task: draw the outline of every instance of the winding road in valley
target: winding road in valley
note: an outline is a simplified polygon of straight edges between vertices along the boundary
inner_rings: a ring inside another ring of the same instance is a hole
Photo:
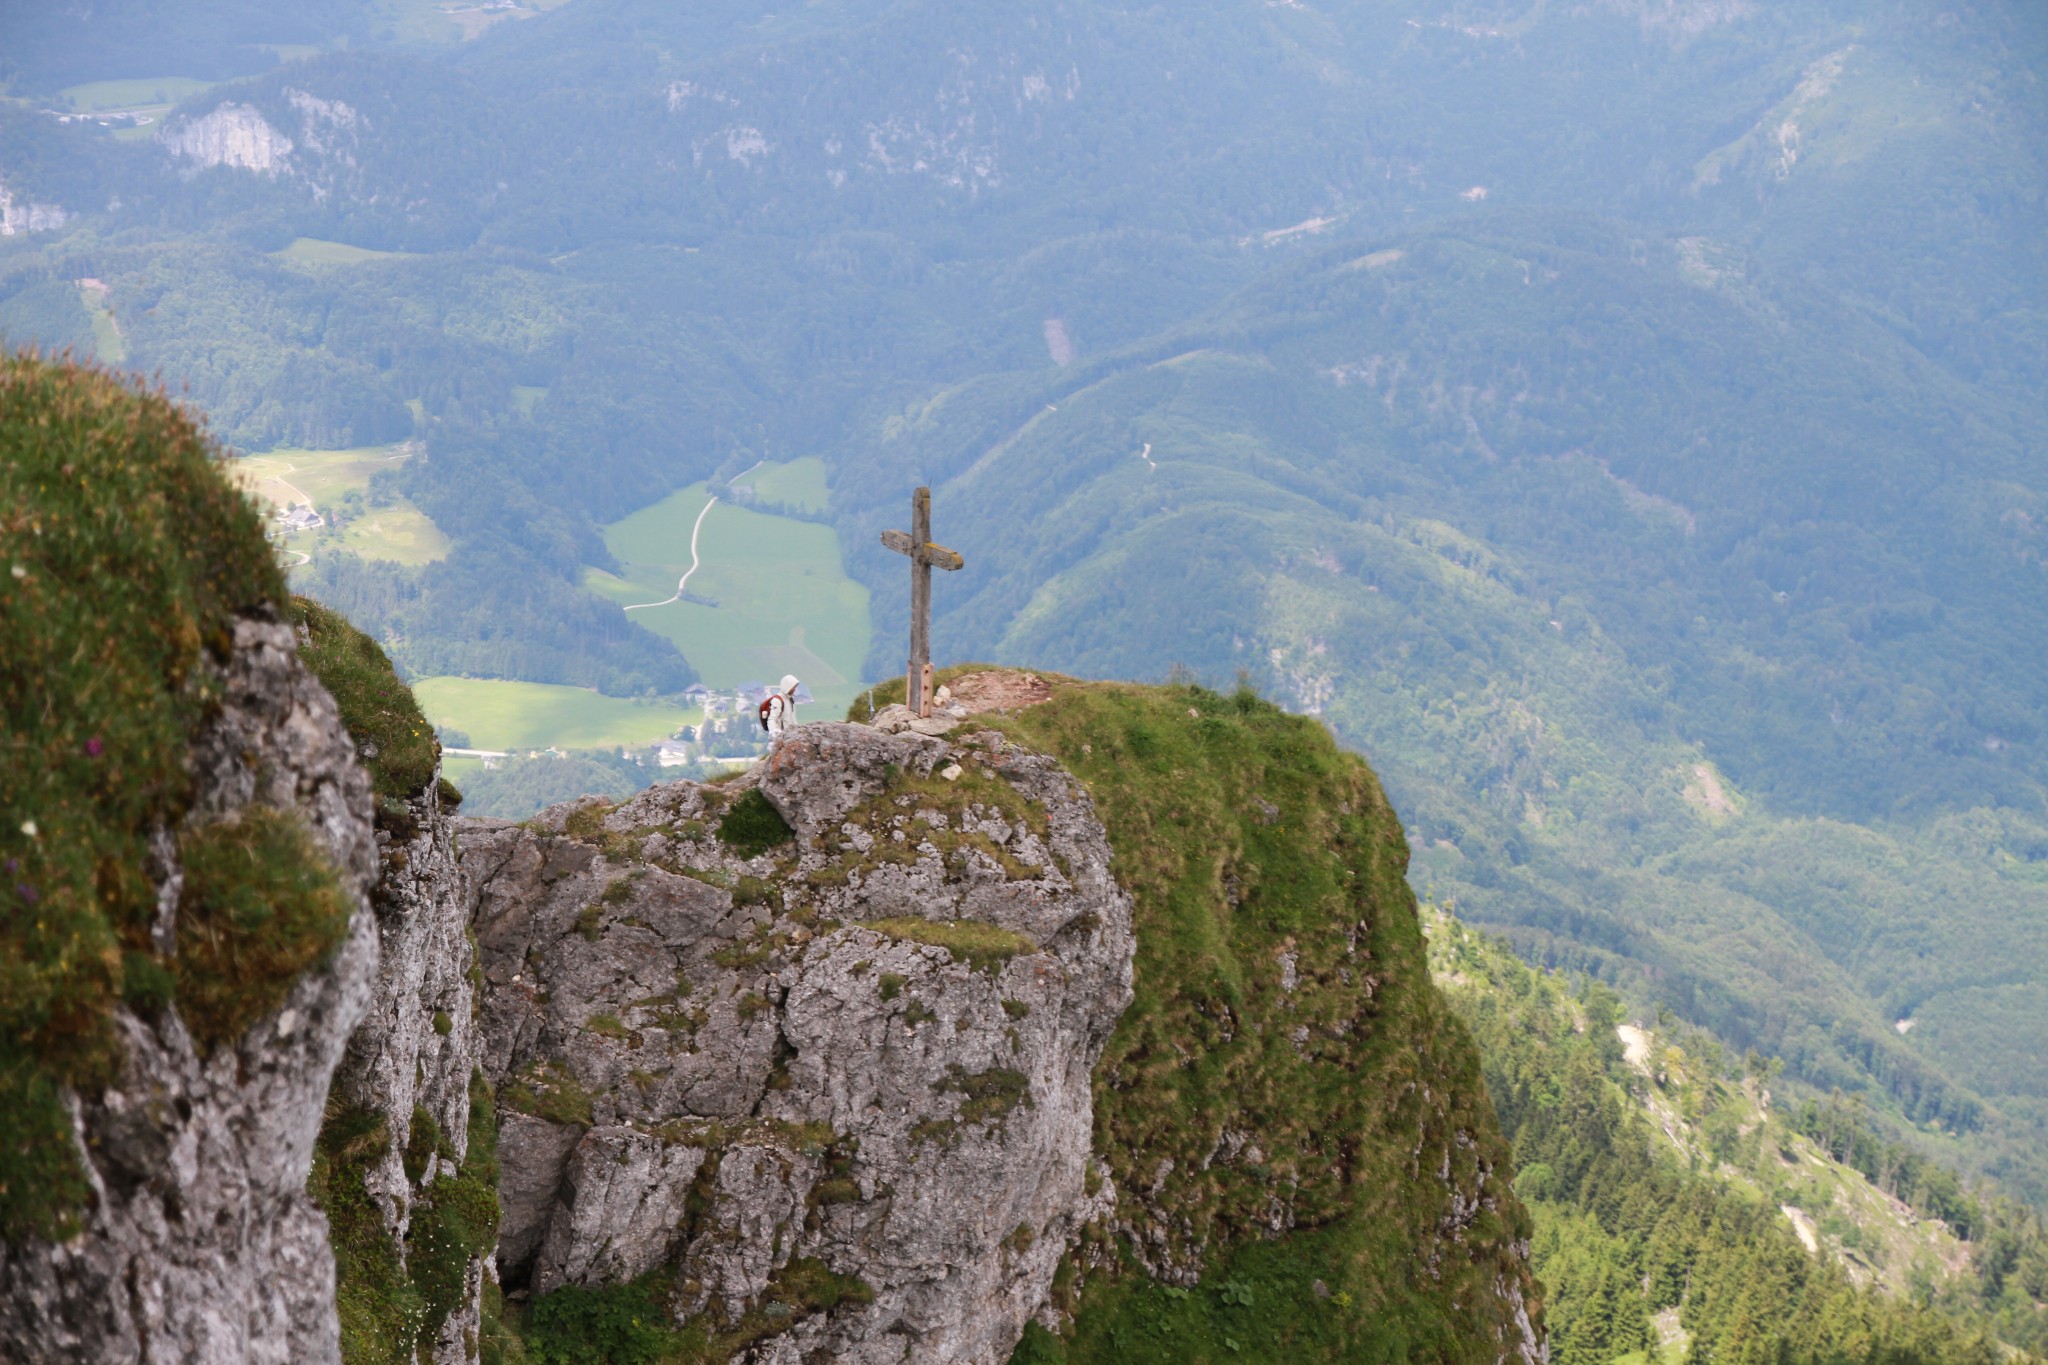
[[[699,533],[706,516],[713,506],[717,505],[719,500],[715,495],[710,497],[693,524],[690,544],[692,563],[679,580],[675,594],[659,602],[624,606],[624,610],[629,611],[671,604],[680,601],[690,577],[695,573],[700,564],[698,546]]]

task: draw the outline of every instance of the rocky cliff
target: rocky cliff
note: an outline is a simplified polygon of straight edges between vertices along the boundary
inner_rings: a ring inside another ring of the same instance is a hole
[[[804,726],[773,761],[727,783],[660,785],[617,807],[589,799],[517,824],[454,820],[432,733],[378,646],[329,611],[289,599],[259,524],[182,415],[99,374],[20,359],[0,362],[0,904],[0,1357],[30,1361],[406,1361],[626,1358],[655,1361],[1538,1360],[1544,1349],[1526,1230],[1469,1041],[1428,983],[1399,825],[1368,769],[1319,727],[1250,696],[956,670],[944,715]]]
[[[479,1298],[496,1221],[492,1168],[471,1140],[489,1106],[474,1106],[473,959],[433,736],[380,649],[330,612],[289,600],[254,511],[222,479],[200,434],[168,404],[89,371],[17,358],[0,363],[0,700],[0,868],[0,1266],[0,1358],[12,1361],[328,1361],[476,1359]]]
[[[175,1007],[150,1018],[123,1007],[113,1013],[124,1056],[111,1085],[69,1101],[72,1140],[82,1159],[91,1203],[72,1238],[0,1249],[0,1343],[8,1360],[33,1361],[222,1360],[301,1362],[337,1360],[333,1265],[323,1220],[304,1189],[328,1078],[372,993],[377,953],[363,893],[373,864],[363,778],[326,694],[298,662],[288,627],[274,620],[239,620],[222,678],[223,707],[195,739],[193,808],[180,833],[188,837],[245,826],[273,811],[301,820],[337,872],[353,908],[344,934],[323,963],[291,984],[277,1007],[234,1038],[200,1039]],[[151,932],[175,944],[187,869],[166,856],[154,880],[165,914]]]
[[[507,1283],[539,1293],[659,1275],[669,1309],[712,1359],[971,1362],[1005,1360],[1083,1227],[1109,1213],[1109,1191],[1091,1154],[1091,1071],[1130,994],[1130,903],[1109,873],[1110,851],[1087,794],[1051,761],[987,734],[961,745],[852,725],[808,725],[777,767],[723,786],[664,785],[616,808],[594,801],[550,810],[524,826],[482,821],[465,826],[462,858],[476,888],[487,1072],[501,1094],[503,1228],[498,1261]]]
[[[926,722],[885,706],[872,724],[806,725],[776,762],[723,785],[661,785],[617,807],[591,798],[517,824],[465,821],[461,839],[483,972],[485,1070],[499,1091],[504,1216],[497,1261],[529,1339],[542,1355],[628,1349],[605,1334],[626,1321],[668,1324],[630,1344],[650,1360],[1117,1361],[1154,1358],[1540,1360],[1544,1347],[1522,1213],[1468,1040],[1428,982],[1399,825],[1369,771],[1317,726],[1244,694],[1092,684],[984,670],[953,678],[955,706]]]
[[[381,953],[371,1000],[333,1078],[310,1184],[331,1219],[339,1269],[342,1355],[353,1365],[392,1361],[461,1365],[477,1359],[482,1294],[496,1232],[495,1151],[490,1095],[479,1070],[475,951],[468,927],[466,889],[456,857],[452,809],[460,797],[438,774],[438,747],[428,724],[380,647],[342,618],[302,598],[291,604],[301,653],[335,697],[356,754],[371,775],[377,876],[370,893]]]
[[[1134,995],[1095,1068],[1095,1149],[1116,1199],[1114,1215],[1087,1230],[1018,1351],[1018,1361],[1534,1360],[1544,1353],[1539,1299],[1527,1266],[1528,1217],[1508,1186],[1512,1173],[1468,1036],[1430,984],[1400,823],[1370,769],[1311,718],[1289,715],[1245,690],[1226,696],[1195,686],[1138,687],[967,668],[946,671],[952,705],[915,728],[940,731],[950,743],[1015,743],[1054,759],[1093,795],[1135,923]],[[910,727],[894,683],[875,690],[876,724]]]
[[[70,215],[59,205],[35,201],[25,194],[18,194],[8,186],[4,178],[0,178],[0,238],[60,228]]]
[[[0,846],[6,874],[0,938],[0,1357],[17,1361],[336,1361],[335,1278],[325,1223],[305,1188],[329,1078],[373,991],[378,950],[366,893],[375,875],[368,785],[329,696],[298,658],[278,574],[254,513],[216,474],[192,425],[160,398],[139,397],[104,376],[14,357],[0,364],[0,705]]]

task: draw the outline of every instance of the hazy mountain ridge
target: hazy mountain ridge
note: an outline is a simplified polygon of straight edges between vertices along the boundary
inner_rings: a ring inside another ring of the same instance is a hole
[[[984,528],[983,573],[947,618],[983,651],[1028,651],[1078,670],[1116,672],[1167,654],[1212,674],[1250,667],[1381,760],[1443,892],[1553,959],[1634,974],[1739,1045],[1780,1053],[1822,1086],[1877,1075],[1918,1119],[1974,1126],[1979,1106],[1937,1074],[2006,1075],[2017,1117],[2035,1104],[2030,1067],[1998,1039],[2031,982],[2041,831],[2032,772],[2000,731],[2028,726],[2031,661],[2000,646],[2038,607],[2035,564],[1994,535],[1942,546],[1907,513],[1959,430],[1982,429],[1956,382],[1878,332],[1865,334],[1879,362],[1859,375],[1800,368],[1802,337],[1684,283],[1676,251],[1641,266],[1608,230],[1581,224],[1566,244],[1505,231],[1474,234],[1332,249],[1201,326],[1099,362],[1057,385],[1018,380],[947,395],[878,432],[869,466],[908,461],[938,481],[956,515]],[[1962,508],[2039,496],[2009,482],[2025,465],[2007,439],[1954,462],[1944,496]],[[2001,792],[2016,807],[1987,860],[1922,831]],[[1573,369],[1628,355],[1641,368],[1616,401]],[[1944,1030],[1901,1039],[1893,1023],[1938,1000]],[[1886,463],[1874,459],[1870,393],[1887,394]],[[1796,467],[1768,459],[1774,427],[1807,452]],[[999,510],[1051,495],[1053,511],[1020,525]],[[1903,804],[1891,781],[1904,761],[1917,797]],[[990,434],[1030,412],[1007,445]]]

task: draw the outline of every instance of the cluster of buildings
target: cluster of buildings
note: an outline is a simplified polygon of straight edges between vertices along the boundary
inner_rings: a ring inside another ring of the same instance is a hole
[[[309,504],[302,503],[279,508],[274,517],[277,527],[277,533],[281,536],[319,528],[325,524],[325,519]]]
[[[91,123],[101,127],[130,126],[145,126],[156,122],[156,113],[133,109],[76,112],[46,109],[39,112],[55,119],[59,124],[78,124]]]

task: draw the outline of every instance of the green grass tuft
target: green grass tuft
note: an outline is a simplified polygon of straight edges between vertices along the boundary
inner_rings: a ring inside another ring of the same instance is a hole
[[[413,1365],[432,1345],[448,1316],[462,1304],[470,1263],[494,1250],[499,1218],[495,1112],[490,1088],[479,1072],[471,1080],[466,1152],[458,1169],[433,1181],[414,1198],[404,1253],[385,1226],[381,1208],[367,1192],[363,1176],[386,1156],[390,1140],[382,1113],[332,1100],[317,1141],[309,1192],[328,1217],[335,1254],[342,1357],[346,1365]],[[404,1161],[409,1180],[418,1181],[431,1154],[453,1159],[453,1151],[425,1111],[415,1111]],[[507,1358],[503,1340],[493,1342],[500,1362]]]
[[[408,1180],[416,1185],[425,1174],[429,1160],[443,1149],[444,1143],[443,1136],[436,1120],[424,1107],[415,1106],[411,1119],[402,1165]]]
[[[1032,1107],[1029,1078],[1022,1072],[1007,1068],[994,1068],[978,1073],[969,1073],[957,1064],[949,1065],[947,1076],[933,1086],[935,1092],[959,1094],[963,1098],[958,1117],[962,1123],[999,1122],[1020,1105]]]
[[[499,1220],[496,1114],[489,1086],[479,1071],[471,1079],[466,1152],[457,1172],[437,1178],[422,1191],[415,1203],[408,1232],[407,1269],[422,1308],[420,1341],[432,1343],[449,1315],[462,1305],[470,1262],[495,1253]]]
[[[1439,1240],[1451,1193],[1437,1177],[1446,1148],[1452,1153],[1451,1183],[1471,1192],[1481,1160],[1509,1169],[1467,1035],[1430,985],[1400,827],[1370,770],[1313,719],[1289,715],[1246,690],[1230,696],[1197,687],[1081,683],[1040,674],[1055,690],[1047,703],[972,721],[1058,759],[1091,791],[1115,852],[1111,870],[1131,896],[1137,938],[1133,998],[1095,1071],[1095,1147],[1134,1208],[1152,1208],[1172,1246],[1202,1250],[1203,1284],[1193,1290],[1154,1281],[1118,1246],[1067,1303],[1075,1322],[1067,1337],[1031,1333],[1017,1358],[1039,1361],[1491,1360],[1500,1320],[1495,1282],[1526,1275],[1512,1244],[1529,1223],[1502,1180],[1487,1190],[1497,1201],[1455,1243]],[[961,1119],[1014,1101],[1006,1090],[968,1095]],[[1278,1200],[1293,1226],[1276,1238],[1269,1223]],[[877,706],[895,699],[901,684],[876,688]],[[1234,1151],[1221,1143],[1226,1132],[1249,1136]]]
[[[1039,946],[1027,936],[984,921],[968,919],[942,921],[906,916],[864,922],[863,926],[893,939],[943,947],[956,959],[982,971],[995,972],[1017,954],[1036,952]]]
[[[343,721],[373,779],[377,797],[403,801],[415,797],[437,778],[440,745],[410,690],[399,678],[387,655],[376,642],[337,613],[301,596],[291,599],[291,617],[302,633],[300,656],[336,700]]]
[[[297,977],[329,957],[345,935],[353,907],[297,814],[253,806],[234,821],[202,826],[186,833],[180,845],[185,878],[177,915],[178,953],[171,968],[182,1015],[195,1040],[208,1052],[239,1037],[253,1023],[281,1005]]]
[[[331,1100],[316,1146],[308,1191],[327,1216],[335,1258],[342,1355],[347,1365],[395,1365],[412,1360],[422,1308],[420,1297],[407,1276],[398,1245],[384,1225],[382,1209],[368,1192],[363,1178],[387,1153],[390,1139],[382,1113]]]
[[[499,1093],[498,1100],[504,1107],[555,1123],[588,1127],[593,1125],[591,1094],[566,1067],[544,1064],[532,1068],[524,1075],[514,1080]]]
[[[666,1282],[657,1275],[625,1284],[593,1289],[567,1285],[536,1300],[525,1317],[524,1332],[528,1358],[532,1365],[656,1365],[677,1359],[678,1335],[671,1327],[665,1303]]]
[[[0,358],[0,794],[0,1238],[66,1231],[86,1189],[65,1146],[50,1139],[68,1127],[58,1100],[62,1086],[90,1089],[111,1078],[120,1056],[109,1013],[127,993],[126,964],[147,951],[155,898],[145,867],[150,831],[175,825],[190,799],[189,744],[206,713],[220,701],[218,667],[229,653],[237,613],[282,610],[285,587],[255,510],[222,476],[200,430],[168,400],[86,367],[18,355]],[[162,978],[145,968],[138,995],[161,998]]]
[[[760,790],[756,788],[749,790],[733,802],[717,828],[717,837],[742,857],[752,858],[791,841],[794,837],[793,830]]]
[[[871,1287],[856,1277],[838,1274],[818,1259],[794,1258],[773,1276],[761,1301],[734,1322],[714,1326],[715,1312],[703,1314],[681,1329],[674,1326],[667,1307],[670,1286],[665,1272],[657,1272],[630,1283],[593,1289],[567,1285],[535,1300],[522,1326],[530,1365],[722,1365],[759,1342],[785,1331],[803,1318],[849,1304],[868,1304],[875,1298]]]

